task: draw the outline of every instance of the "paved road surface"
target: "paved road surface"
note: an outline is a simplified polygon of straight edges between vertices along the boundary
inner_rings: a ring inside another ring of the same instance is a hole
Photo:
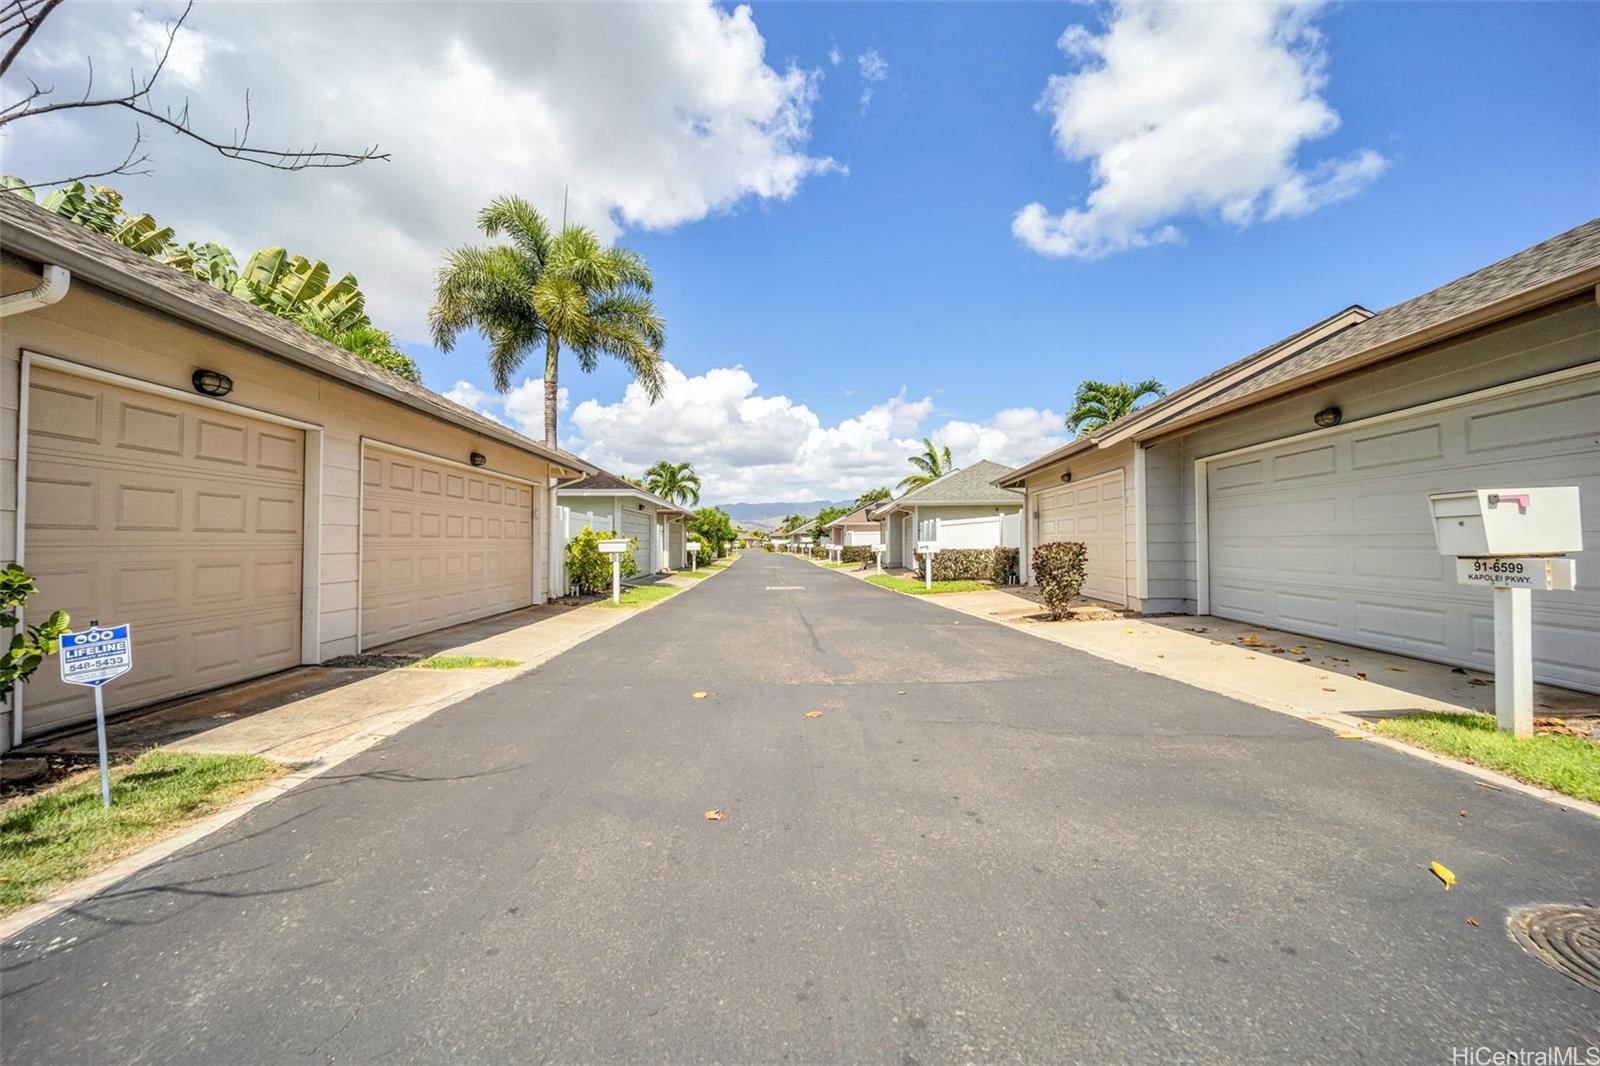
[[[566,1061],[1411,1061],[1446,1064],[1456,1046],[1541,1047],[1598,1042],[1600,998],[1523,955],[1503,930],[1507,908],[1530,901],[1600,900],[1600,823],[1296,721],[1124,668],[786,558],[752,553],[727,572],[511,683],[437,715],[97,899],[6,944],[0,1038],[5,1062],[148,1063]],[[1447,894],[1426,870],[1435,858],[1456,869],[1461,882]]]

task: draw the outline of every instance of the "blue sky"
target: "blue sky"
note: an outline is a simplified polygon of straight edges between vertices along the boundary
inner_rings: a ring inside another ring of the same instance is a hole
[[[560,212],[559,183],[571,182],[578,215],[646,254],[669,325],[668,359],[685,375],[677,406],[646,412],[625,400],[626,376],[610,365],[588,376],[567,364],[564,440],[626,473],[658,457],[693,459],[724,500],[848,495],[899,472],[906,441],[930,433],[956,443],[962,462],[988,456],[1019,462],[1052,443],[1042,417],[1063,413],[1080,378],[1159,378],[1174,387],[1353,302],[1379,310],[1600,214],[1600,6],[1588,4],[1363,4],[1301,10],[1294,51],[1316,55],[1305,91],[1286,96],[1283,122],[1309,121],[1317,131],[1288,138],[1278,158],[1330,202],[1274,213],[1271,194],[1232,214],[1197,197],[1134,223],[1147,244],[1090,255],[1045,255],[1013,232],[1019,209],[1037,201],[1050,219],[1086,203],[1096,157],[1065,159],[1041,100],[1050,77],[1109,66],[1109,107],[1150,107],[1156,125],[1220,77],[1186,63],[1237,47],[1221,76],[1260,68],[1273,85],[1227,85],[1223,110],[1244,110],[1283,91],[1282,58],[1216,33],[1216,21],[1153,18],[1127,54],[1066,53],[1057,41],[1075,23],[1092,43],[1137,20],[1128,8],[1038,4],[756,4],[748,20],[723,6],[692,24],[704,50],[667,75],[586,113],[598,139],[547,167],[538,137],[480,169]],[[263,186],[276,207],[244,221],[190,186],[176,196],[177,167],[123,187],[160,205],[162,220],[218,232],[236,245],[322,241],[314,253],[359,272],[386,324],[417,338],[428,265],[445,244],[470,238],[470,214],[491,188],[474,163],[453,167],[447,187],[408,188],[422,149],[398,153],[386,172]],[[636,9],[608,6],[597,24],[561,8],[431,9],[438,34],[541,107],[571,107],[560,64],[608,61]],[[784,79],[799,112],[783,112],[777,155],[810,168],[786,182],[769,157],[651,164],[653,142],[628,125],[640,94],[686,92],[715,118],[706,88],[689,82],[724,75],[753,97]],[[1144,159],[1112,192],[1148,201],[1211,166],[1225,185],[1232,159],[1220,145],[1240,130],[1226,118],[1167,152],[1168,175]],[[298,53],[255,38],[240,5],[199,8],[194,80],[225,51],[233,67],[277,62],[292,79]],[[411,343],[430,385],[468,399],[489,386],[477,341],[445,354]],[[462,200],[408,250],[360,223],[424,196]],[[655,26],[622,65],[650,73],[669,37]],[[380,104],[346,96],[339,128],[381,125]],[[1075,102],[1079,134],[1115,141],[1086,94]],[[25,142],[15,153],[36,171],[66,152],[59,143]],[[475,132],[446,108],[432,138],[466,144]],[[508,24],[533,44],[496,55]],[[1246,136],[1276,135],[1284,126],[1270,113]],[[482,407],[517,424],[517,412],[480,396]],[[1331,175],[1347,162],[1356,176],[1336,191]],[[406,121],[427,126],[425,99]],[[750,33],[765,49],[750,67]],[[371,6],[340,6],[353,19]],[[863,78],[863,55],[880,75]]]

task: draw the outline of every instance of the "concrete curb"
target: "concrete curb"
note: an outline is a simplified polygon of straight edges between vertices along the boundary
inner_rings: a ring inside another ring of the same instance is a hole
[[[92,898],[141,871],[152,866],[310,780],[315,779],[388,738],[447,707],[455,705],[487,689],[526,674],[592,638],[676,598],[676,594],[636,608],[608,612],[606,621],[549,650],[542,658],[511,669],[487,671],[483,683],[417,706],[412,713],[389,716],[317,753],[309,762],[294,760],[300,768],[198,820],[78,880],[46,898],[0,920],[0,941],[9,941],[34,924]],[[687,592],[730,567],[723,567],[703,579],[679,588],[679,594]]]
[[[1507,774],[1373,733],[1367,720],[1348,714],[1305,710],[1290,703],[1281,702],[1219,684],[1205,683],[1179,672],[1156,669],[1147,662],[1070,644],[1056,639],[1034,627],[1017,625],[942,602],[938,595],[916,595],[865,581],[866,574],[833,570],[890,594],[930,603],[945,609],[1136,670],[1230,697],[1242,702],[1317,725],[1336,733],[1357,732],[1362,733],[1362,742],[1375,744],[1427,762],[1463,773],[1499,790],[1517,793],[1599,819],[1600,805],[1524,782]]]

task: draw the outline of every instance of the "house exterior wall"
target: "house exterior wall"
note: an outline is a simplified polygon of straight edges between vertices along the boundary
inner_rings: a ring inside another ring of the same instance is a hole
[[[304,589],[302,610],[315,612],[316,640],[304,643],[303,655],[309,662],[357,651],[362,441],[395,444],[442,459],[465,463],[474,450],[488,456],[485,470],[547,486],[553,471],[547,460],[353,386],[288,363],[108,294],[76,279],[60,303],[7,318],[0,339],[0,559],[17,558],[18,440],[23,351],[195,396],[190,377],[196,368],[216,369],[234,379],[234,390],[222,403],[241,410],[307,422],[321,431],[307,433],[306,523],[316,535],[315,580]],[[535,530],[535,599],[545,599],[549,564],[549,541],[542,528]],[[8,262],[0,265],[0,293],[21,292],[38,284],[37,275]],[[319,440],[320,456],[309,454]]]
[[[1348,423],[1600,361],[1600,310],[1593,297],[1583,297],[1522,316],[1476,334],[1279,399],[1248,408],[1150,446],[1150,454],[1162,453],[1163,470],[1176,458],[1178,481],[1174,484],[1166,473],[1158,491],[1148,492],[1150,507],[1165,516],[1181,512],[1181,552],[1166,544],[1161,552],[1173,558],[1151,559],[1151,580],[1166,596],[1182,587],[1182,605],[1166,608],[1193,611],[1198,606],[1195,461],[1208,456],[1299,434],[1315,428],[1312,415],[1325,408],[1338,405]]]

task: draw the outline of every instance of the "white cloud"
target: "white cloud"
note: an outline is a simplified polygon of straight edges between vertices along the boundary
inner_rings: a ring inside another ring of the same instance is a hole
[[[906,457],[918,451],[923,435],[950,446],[958,465],[984,458],[1017,465],[1068,441],[1060,413],[1032,408],[1005,409],[986,422],[936,421],[933,398],[912,399],[903,391],[829,426],[808,407],[785,396],[764,396],[750,373],[738,365],[691,376],[669,366],[665,397],[653,406],[640,387],[631,384],[618,402],[583,401],[573,410],[566,446],[616,473],[635,474],[660,458],[691,462],[703,479],[706,499],[724,502],[818,498],[852,498],[868,488],[894,484],[910,470]]]
[[[888,79],[890,69],[888,64],[875,48],[871,48],[857,56],[858,69],[863,85],[860,101],[860,112],[865,115],[874,94],[874,85]]]
[[[485,390],[464,379],[458,380],[454,386],[442,394],[447,398],[503,423],[536,440],[544,440],[544,379],[525,378],[504,395]],[[557,412],[566,412],[570,403],[570,395],[566,386],[557,386]]]
[[[568,188],[571,216],[614,239],[627,228],[666,229],[733,208],[747,199],[782,201],[795,195],[808,178],[840,167],[808,147],[820,72],[770,64],[752,12],[699,1],[669,4],[407,5],[402,16],[359,4],[320,4],[309,22],[269,3],[199,5],[191,15],[155,102],[180,107],[187,92],[196,126],[226,135],[242,123],[245,88],[252,87],[252,142],[265,146],[362,148],[375,143],[394,158],[343,170],[284,173],[227,161],[171,135],[146,129],[157,177],[116,179],[131,206],[178,228],[180,239],[219,240],[244,255],[261,246],[282,245],[358,274],[375,320],[408,340],[423,339],[434,270],[445,247],[475,239],[474,215],[493,195],[517,191],[558,217]],[[73,77],[91,53],[102,81],[116,71],[146,70],[155,33],[180,9],[169,1],[135,5],[65,5],[45,25],[10,78],[34,73],[66,99],[82,89]],[[113,108],[61,118],[16,123],[7,130],[6,169],[39,180],[102,168],[132,138],[132,119]]]
[[[827,55],[828,59],[831,65],[837,67],[842,63],[843,56],[836,44],[829,47]]]
[[[1038,107],[1052,116],[1056,145],[1067,159],[1088,161],[1092,186],[1084,205],[1053,213],[1039,202],[1027,204],[1013,217],[1013,234],[1034,250],[1050,256],[1090,257],[1182,239],[1173,221],[1188,215],[1214,216],[1237,226],[1303,214],[1360,191],[1384,170],[1388,161],[1372,149],[1302,167],[1296,157],[1303,144],[1332,134],[1341,120],[1322,95],[1327,84],[1325,43],[1314,22],[1319,4],[1271,3],[1199,4],[1126,2],[1113,7],[1100,34],[1075,25],[1062,34],[1058,46],[1078,67],[1073,73],[1052,76]]]

